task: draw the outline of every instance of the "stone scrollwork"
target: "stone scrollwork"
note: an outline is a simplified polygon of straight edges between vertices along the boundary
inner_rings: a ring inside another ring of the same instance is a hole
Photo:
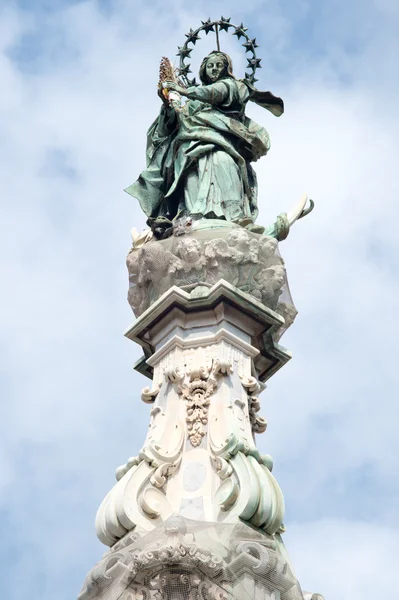
[[[199,585],[208,578],[209,584],[214,585],[224,577],[223,561],[217,556],[192,542],[187,542],[185,523],[179,521],[177,516],[165,520],[164,531],[158,531],[157,540],[152,539],[152,543],[144,542],[135,534],[128,534],[110,550],[90,572],[79,595],[79,600],[92,600],[106,597],[130,600],[141,598],[147,600],[160,600],[168,597],[167,588],[178,586],[185,593],[184,597],[188,597],[189,588],[198,590]],[[152,506],[153,499],[148,497],[143,500],[143,508],[150,513],[154,510]],[[198,576],[197,571],[199,567],[204,575]],[[194,597],[202,597],[199,593]],[[187,566],[191,567],[188,574]],[[125,545],[125,539],[129,541]]]
[[[162,506],[166,499],[165,497],[159,490],[152,487],[146,487],[139,499],[139,505],[145,514],[152,519],[158,518],[161,514]]]
[[[242,385],[246,389],[249,394],[257,394],[261,392],[262,388],[260,383],[255,377],[251,376],[247,377],[240,377]]]
[[[172,511],[166,492],[167,479],[174,474],[180,466],[185,435],[185,424],[182,418],[162,407],[164,402],[164,392],[159,386],[144,391],[144,397],[155,400],[151,413],[151,422],[145,443],[138,456],[130,458],[127,463],[117,468],[116,475],[117,483],[101,504],[96,517],[96,528],[98,537],[106,545],[112,545],[137,526],[148,530],[150,520],[155,521],[160,518],[166,518]],[[168,379],[177,382],[181,380],[181,373],[175,369],[168,373]]]
[[[267,422],[265,418],[260,416],[257,414],[260,409],[260,402],[258,398],[253,396],[249,396],[248,398],[249,416],[252,427],[252,431],[255,433],[262,433],[266,431],[267,426]]]
[[[142,392],[141,393],[141,400],[146,403],[149,404],[155,403],[154,402],[159,392],[161,387],[160,385],[156,385],[155,387],[151,388],[147,386],[147,387],[143,388]]]
[[[165,576],[171,572],[169,566],[185,563],[191,567],[190,571],[194,572],[198,569],[215,583],[221,583],[226,581],[226,566],[222,557],[217,555],[209,549],[198,545],[195,541],[188,542],[186,535],[187,531],[185,522],[177,515],[173,515],[164,523],[164,535],[161,534],[161,539],[153,543],[144,549],[133,554],[130,566],[130,574],[132,580],[137,574],[145,572]]]
[[[184,376],[184,374],[180,369],[178,366],[171,366],[166,368],[164,372],[164,376],[166,381],[172,383],[178,383],[183,380]]]
[[[129,458],[126,464],[119,466],[116,470],[115,476],[118,482],[132,467],[139,465],[140,461],[140,457],[132,457],[130,458]]]
[[[238,498],[240,491],[239,485],[237,482],[235,477],[226,477],[222,482],[216,493],[216,498],[220,505],[220,509],[224,512],[228,511],[233,508]]]
[[[249,597],[255,597],[255,591],[263,582],[270,588],[275,589],[270,598],[285,600],[303,600],[304,596],[298,582],[285,558],[273,548],[273,543],[269,545],[267,544],[251,541],[249,542],[245,541],[239,543],[236,549],[236,555],[228,566],[240,577],[245,573],[252,575],[252,582],[253,592],[249,587]]]
[[[229,460],[233,470],[232,476],[239,486],[239,493],[232,510],[239,515],[241,519],[248,521],[253,525],[262,529],[267,533],[272,535],[279,530],[283,521],[284,513],[284,499],[280,487],[268,469],[253,456],[243,454],[239,452]]]
[[[212,370],[215,375],[221,374],[222,375],[228,375],[233,373],[233,367],[230,361],[227,360],[215,359],[213,363],[213,367]]]
[[[259,401],[255,394],[261,390],[261,386],[255,377],[241,377],[240,381],[246,393],[235,399],[228,395],[227,402],[220,406],[220,412],[214,411],[209,428],[210,448],[213,458],[212,463],[221,480],[220,485],[216,493],[216,499],[220,506],[221,514],[229,513],[229,518],[236,517],[246,521],[272,535],[280,531],[284,514],[284,499],[279,485],[271,474],[272,460],[270,456],[260,454],[254,443],[253,431],[265,430],[266,422],[257,416]]]
[[[166,463],[161,464],[156,470],[150,479],[150,481],[154,486],[158,488],[162,488],[165,484],[168,477],[174,473],[178,468],[181,461],[181,457],[179,460],[175,462],[170,464]]]
[[[172,450],[170,459],[160,457],[160,447],[148,445],[142,449],[138,457],[130,458],[128,462],[117,469],[116,476],[118,482],[105,498],[97,512],[96,527],[98,537],[105,544],[111,546],[138,525],[146,529],[148,519],[166,518],[172,511],[164,489],[170,476],[178,470],[181,460],[181,442],[180,449]],[[158,458],[154,457],[158,454]]]
[[[324,600],[322,595],[302,591],[286,557],[279,552],[276,540],[242,524],[231,524],[190,522],[175,513],[157,527],[156,532],[141,536],[134,533],[128,533],[123,540],[115,544],[89,573],[77,600],[99,600],[103,598],[126,600],[181,600],[189,597],[198,600],[234,600],[254,598],[268,598],[276,600]],[[154,510],[149,505],[146,510]]]
[[[249,417],[253,433],[262,433],[266,431],[267,426],[267,422],[265,418],[258,415],[260,408],[260,403],[259,398],[255,395],[262,391],[262,387],[255,377],[251,376],[247,378],[241,378],[241,382],[243,386],[247,391],[248,397],[248,405]]]
[[[211,456],[211,461],[217,473],[222,480],[223,480],[230,476],[233,472],[233,470],[230,464],[224,458]]]

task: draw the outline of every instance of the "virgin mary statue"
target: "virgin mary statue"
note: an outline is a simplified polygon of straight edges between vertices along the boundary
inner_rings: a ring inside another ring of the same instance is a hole
[[[231,58],[225,53],[214,51],[203,60],[200,69],[201,86],[183,87],[172,81],[165,83],[166,88],[188,98],[184,105],[164,99],[159,115],[148,131],[147,138],[147,168],[142,172],[137,181],[125,190],[137,199],[148,218],[147,223],[154,228],[157,223],[172,221],[183,216],[198,218],[223,219],[245,226],[250,226],[255,220],[258,213],[257,200],[257,179],[251,163],[266,155],[270,147],[269,135],[266,130],[245,115],[245,108],[248,101],[253,101],[279,117],[284,111],[283,101],[270,93],[258,91],[246,80],[238,80],[233,76]]]

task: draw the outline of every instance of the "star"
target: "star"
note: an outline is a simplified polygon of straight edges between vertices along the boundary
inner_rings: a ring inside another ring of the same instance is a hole
[[[251,59],[247,58],[248,63],[248,67],[251,67],[254,71],[258,68],[262,68],[260,64],[260,63],[262,59],[260,58],[253,58]]]
[[[190,66],[192,65],[188,64],[178,69],[179,75],[186,76],[190,73],[192,72],[190,68]]]
[[[202,28],[204,32],[205,30],[206,36],[211,30],[213,33],[214,29],[214,25],[211,21],[209,17],[207,21],[201,21],[201,22],[203,26]]]
[[[191,28],[189,32],[189,33],[184,35],[188,38],[186,43],[188,43],[192,42],[194,46],[195,45],[197,40],[201,39],[199,35],[198,36],[198,31],[193,31]]]
[[[252,84],[259,80],[255,78],[254,73],[248,74],[249,73],[245,73],[245,80]]]
[[[236,27],[234,33],[233,31],[233,35],[236,35],[238,39],[239,39],[244,36],[245,36],[245,32],[248,30],[244,26],[242,22],[241,25],[238,27]]]
[[[187,78],[187,82],[189,86],[196,86],[198,85],[195,77],[192,79],[191,80]]]
[[[218,24],[219,26],[220,31],[228,31],[228,28],[233,26],[230,22],[231,18],[225,18],[222,16]]]
[[[185,44],[183,47],[178,47],[178,51],[177,56],[179,56],[183,58],[185,58],[189,57],[191,52],[192,52],[192,48],[188,48]]]
[[[247,40],[242,46],[246,48],[246,52],[251,51],[260,46],[256,43],[256,38],[255,38],[251,40]]]

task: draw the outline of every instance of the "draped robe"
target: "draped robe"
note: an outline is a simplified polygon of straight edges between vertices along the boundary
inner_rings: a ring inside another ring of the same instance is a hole
[[[184,215],[209,218],[219,218],[235,222],[254,221],[258,213],[257,200],[257,179],[251,163],[267,153],[270,147],[269,135],[266,130],[245,115],[245,107],[248,100],[252,100],[279,116],[283,111],[283,102],[268,92],[260,92],[246,82],[230,78],[224,78],[212,84],[189,88],[185,91],[188,99],[182,108],[174,103],[170,106],[163,105],[159,115],[147,132],[147,167],[140,175],[137,181],[126,189],[129,194],[138,199],[142,209],[149,218],[149,224],[159,217],[166,217],[172,220]]]

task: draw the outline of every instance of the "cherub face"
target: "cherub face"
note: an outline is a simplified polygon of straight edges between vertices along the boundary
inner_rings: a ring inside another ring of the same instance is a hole
[[[259,250],[262,257],[267,258],[275,254],[277,246],[277,241],[273,238],[270,237],[263,239],[260,245]]]
[[[221,56],[215,54],[209,58],[206,64],[206,74],[209,81],[211,83],[218,81],[223,74],[225,70],[225,64]]]
[[[179,254],[182,259],[190,263],[196,263],[200,258],[201,247],[198,241],[194,239],[187,239],[180,242],[178,249]]]
[[[248,251],[249,245],[249,237],[246,231],[241,228],[237,228],[230,232],[228,240],[230,246],[236,246],[239,251],[244,252]]]
[[[283,268],[278,266],[274,268],[274,273],[273,280],[275,285],[277,289],[279,289],[284,285],[285,281],[285,276]]]

